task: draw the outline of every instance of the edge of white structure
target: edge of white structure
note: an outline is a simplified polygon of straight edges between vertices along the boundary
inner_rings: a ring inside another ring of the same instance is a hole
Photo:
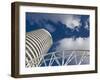
[[[48,33],[50,32],[45,29],[40,29],[44,31],[50,36],[51,40],[51,44],[53,44],[53,39],[50,33]]]

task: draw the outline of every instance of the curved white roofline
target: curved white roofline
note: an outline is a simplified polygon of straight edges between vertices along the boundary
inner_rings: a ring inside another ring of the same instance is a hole
[[[53,44],[53,39],[50,33],[48,33],[50,32],[45,29],[40,29],[46,32],[50,37],[52,42],[51,44]]]

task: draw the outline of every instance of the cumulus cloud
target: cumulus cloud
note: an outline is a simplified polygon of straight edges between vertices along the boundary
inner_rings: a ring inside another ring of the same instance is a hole
[[[80,23],[81,19],[80,16],[72,15],[68,15],[65,21],[66,21],[66,23],[67,27],[72,28],[72,29],[77,26],[78,27],[80,27],[81,23],[81,21]]]
[[[84,38],[86,39],[80,38],[76,38],[78,39],[74,40],[71,38],[65,38],[59,41],[59,45],[57,46],[56,47],[57,52],[59,50],[89,50],[89,40],[90,42],[89,38]]]
[[[85,22],[85,28],[88,29],[89,29],[89,17]]]

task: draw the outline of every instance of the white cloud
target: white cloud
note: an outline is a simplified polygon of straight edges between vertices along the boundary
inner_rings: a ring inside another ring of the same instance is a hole
[[[89,21],[89,17],[85,22],[85,28],[88,29],[89,29],[89,23],[88,25]]]
[[[74,40],[71,38],[65,38],[61,40],[60,39],[59,44],[56,48],[56,50],[89,50],[89,38],[84,38],[86,39],[80,38],[76,38],[78,39]]]
[[[78,27],[80,27],[81,23],[80,20],[81,22],[81,18],[79,16],[73,15],[69,15],[66,17],[66,21],[65,19],[67,27],[72,28],[72,29],[77,26]]]

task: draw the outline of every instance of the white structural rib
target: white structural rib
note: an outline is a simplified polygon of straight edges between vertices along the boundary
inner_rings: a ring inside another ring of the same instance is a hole
[[[42,54],[42,58],[40,64],[39,66],[38,64],[38,67],[45,66],[55,66],[53,65],[57,66],[63,66],[72,65],[76,65],[89,64],[89,56],[90,58],[89,54],[89,50],[69,50],[67,51],[66,49],[65,51],[55,52],[50,53],[43,55]],[[56,65],[55,64],[54,62],[56,62]],[[45,58],[48,57],[49,56],[49,58]],[[46,65],[41,65],[44,64]],[[60,57],[59,55],[60,53]],[[46,62],[47,61],[49,62]]]

